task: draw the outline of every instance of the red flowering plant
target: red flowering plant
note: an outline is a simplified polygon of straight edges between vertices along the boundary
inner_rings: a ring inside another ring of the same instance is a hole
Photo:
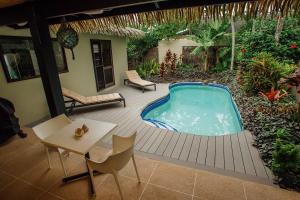
[[[284,92],[282,94],[280,90],[275,90],[275,89],[273,86],[270,91],[265,93],[261,92],[259,94],[271,103],[272,103],[282,98],[287,95],[287,93],[285,90],[281,90]]]
[[[247,51],[245,48],[242,48],[241,51],[244,55]]]
[[[259,96],[260,95],[270,103],[271,108],[271,112],[273,112],[273,108],[274,102],[279,100],[284,97],[287,96],[287,92],[284,90],[282,90],[283,94],[282,92],[281,94],[281,90],[275,90],[275,89],[273,86],[270,91],[265,93],[261,92],[259,92]]]
[[[166,71],[165,67],[165,63],[163,61],[160,65],[160,77],[163,78],[164,78]]]
[[[297,44],[296,43],[292,43],[289,48],[292,49],[297,49]]]

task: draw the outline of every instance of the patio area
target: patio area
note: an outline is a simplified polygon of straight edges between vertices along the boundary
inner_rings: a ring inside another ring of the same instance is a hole
[[[252,146],[253,139],[250,131],[245,131],[241,134],[237,134],[221,136],[202,136],[182,133],[161,129],[148,125],[141,119],[140,114],[143,108],[149,103],[169,93],[168,84],[158,84],[155,92],[150,90],[144,93],[138,89],[131,87],[121,87],[115,90],[120,93],[127,99],[127,104],[126,108],[114,105],[103,108],[97,108],[88,110],[84,109],[71,116],[72,119],[81,118],[86,118],[118,124],[119,126],[101,141],[100,146],[111,147],[111,134],[122,135],[128,135],[137,130],[138,134],[136,140],[135,150],[144,156],[161,160],[173,162],[181,165],[208,170],[219,173],[238,177],[270,184],[273,177],[272,173],[263,163],[259,156],[257,149]]]
[[[295,200],[300,198],[298,193],[292,192],[275,187],[246,181],[201,170],[181,166],[140,156],[136,156],[137,163],[141,178],[141,184],[138,184],[131,162],[119,173],[120,183],[124,193],[124,199],[137,199],[150,200],[159,199],[186,200],[190,199],[199,200],[251,200],[284,199]],[[6,200],[23,199],[90,199],[90,193],[88,180],[84,179],[66,184],[62,183],[63,172],[59,164],[57,155],[51,152],[51,156],[53,161],[53,168],[49,171],[46,157],[44,153],[44,147],[34,135],[31,129],[25,128],[24,131],[28,133],[28,139],[24,140],[16,137],[11,140],[4,146],[0,150],[0,172],[1,176],[0,185],[0,199]],[[119,199],[119,197],[116,185],[111,175],[102,175],[96,177],[96,185],[97,199]],[[75,154],[71,154],[68,159],[64,160],[69,174],[73,174],[79,171],[85,170],[85,162],[83,157],[80,157]],[[109,150],[96,146],[91,152],[91,158],[100,158]]]

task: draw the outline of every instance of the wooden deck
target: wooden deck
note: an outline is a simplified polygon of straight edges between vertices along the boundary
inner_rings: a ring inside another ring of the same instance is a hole
[[[202,166],[219,169],[236,173],[271,180],[273,176],[271,172],[263,163],[256,148],[252,146],[253,139],[250,131],[243,131],[242,133],[224,136],[201,136],[190,134],[175,132],[154,127],[147,124],[141,119],[140,114],[143,108],[152,101],[167,94],[168,92],[168,84],[158,84],[157,91],[147,91],[143,93],[138,89],[131,87],[123,87],[115,90],[122,94],[126,99],[127,107],[123,108],[121,104],[117,105],[101,107],[88,112],[74,114],[72,118],[82,117],[116,123],[118,126],[111,134],[124,135],[130,134],[134,131],[137,131],[135,150],[141,152],[161,157],[162,159],[175,160],[187,163],[193,164],[200,167]],[[111,144],[111,135],[109,135],[101,141],[106,144]]]

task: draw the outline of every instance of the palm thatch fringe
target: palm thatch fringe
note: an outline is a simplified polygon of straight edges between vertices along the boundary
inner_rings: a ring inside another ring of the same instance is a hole
[[[153,26],[159,24],[171,22],[180,23],[188,23],[211,20],[230,18],[231,16],[244,18],[267,17],[274,17],[279,14],[282,16],[299,15],[300,5],[300,0],[257,0],[255,1],[241,2],[225,4],[220,4],[197,7],[182,8],[176,9],[154,11],[137,13],[99,18],[70,22],[70,24],[76,31],[81,32],[98,33],[102,34],[115,35],[122,37],[143,37],[144,33],[141,31],[130,27],[140,28],[146,26]],[[55,32],[59,29],[59,24],[49,26],[50,29]]]

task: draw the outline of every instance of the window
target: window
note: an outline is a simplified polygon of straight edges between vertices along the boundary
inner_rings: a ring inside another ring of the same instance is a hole
[[[8,82],[12,82],[24,80],[39,77],[40,75],[39,67],[33,45],[32,39],[29,37],[5,36],[0,36],[0,57],[5,74]],[[56,39],[51,40],[53,44],[53,48],[58,69],[60,73],[64,72],[68,72],[68,69],[66,61],[64,49],[63,49]]]

